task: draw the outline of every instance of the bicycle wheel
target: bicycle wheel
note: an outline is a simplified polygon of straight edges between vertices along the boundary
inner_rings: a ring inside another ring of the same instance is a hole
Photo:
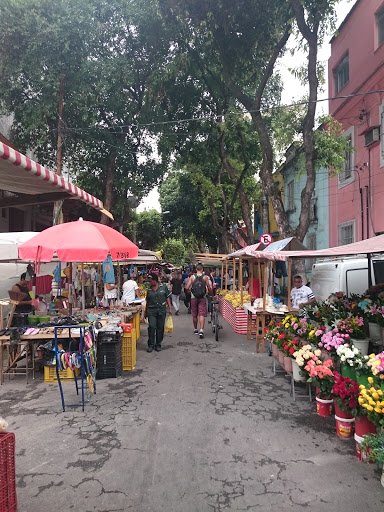
[[[216,327],[216,323],[217,321],[216,316],[216,312],[217,311],[213,310],[211,312],[211,324],[212,332],[215,333]]]
[[[216,312],[215,317],[215,328],[216,326],[215,335],[215,340],[218,341],[219,341],[219,332],[220,328],[219,323],[219,314],[217,310]]]

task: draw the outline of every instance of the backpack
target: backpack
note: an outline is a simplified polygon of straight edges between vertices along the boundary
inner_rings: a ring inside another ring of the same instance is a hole
[[[195,277],[191,287],[191,293],[192,291],[194,297],[198,299],[203,298],[206,294],[206,284],[204,280],[204,276],[202,275],[195,275]]]

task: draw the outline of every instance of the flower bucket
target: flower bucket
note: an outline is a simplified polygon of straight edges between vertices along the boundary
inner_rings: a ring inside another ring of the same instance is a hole
[[[361,444],[364,438],[360,436],[355,433],[354,437],[355,441],[356,455],[359,460],[363,462],[366,462],[373,463],[373,461],[367,461],[367,457],[369,453],[369,449],[368,451],[361,449]]]
[[[369,375],[361,375],[357,377],[357,382],[360,386],[361,384],[363,385],[367,388],[370,388],[371,386],[371,384],[369,384],[368,379]]]
[[[278,358],[279,352],[279,350],[276,344],[272,343],[272,352],[274,357]]]
[[[382,336],[381,332],[382,328],[379,324],[371,322],[368,322],[369,332],[369,336],[370,340],[375,341],[380,341]]]
[[[354,421],[354,417],[348,412],[341,410],[339,406],[337,404],[336,400],[334,400],[335,414],[338,417],[344,419],[353,419]]]
[[[359,417],[361,418],[355,418],[355,429],[356,435],[361,437],[365,435],[366,434],[372,433],[376,433],[376,426],[369,420],[368,420],[366,416],[363,415]]]
[[[357,382],[357,377],[356,373],[355,368],[345,364],[342,364],[341,367],[341,374],[343,377],[347,377]]]
[[[347,419],[345,418],[341,418],[336,415],[335,414],[336,426],[336,432],[338,436],[339,437],[345,439],[351,438],[353,436],[354,430],[354,418]]]
[[[351,343],[359,350],[362,355],[368,355],[369,341],[371,340],[367,339],[357,339],[351,338]]]
[[[278,358],[279,364],[282,366],[284,366],[284,353],[280,351],[279,350]]]
[[[333,404],[333,400],[326,399],[322,399],[318,397],[316,397],[317,409],[317,413],[319,416],[326,417],[331,416],[332,412]]]
[[[300,368],[296,361],[294,360],[292,360],[292,372],[294,381],[300,382],[304,382],[306,381],[306,377],[301,375],[300,372]]]
[[[286,372],[288,372],[292,373],[292,362],[293,362],[292,358],[288,357],[289,356],[284,356],[284,368]]]

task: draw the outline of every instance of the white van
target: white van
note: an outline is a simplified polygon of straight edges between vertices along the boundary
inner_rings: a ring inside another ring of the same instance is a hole
[[[313,265],[310,286],[317,300],[325,300],[333,293],[343,291],[348,297],[352,294],[363,294],[368,288],[368,258],[345,257],[332,260],[322,261]],[[372,285],[384,282],[384,258],[376,256],[371,259],[371,266]]]

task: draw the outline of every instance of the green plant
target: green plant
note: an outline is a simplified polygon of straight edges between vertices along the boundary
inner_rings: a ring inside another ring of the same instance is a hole
[[[380,465],[384,465],[384,430],[380,430],[375,434],[369,434],[365,435],[362,443],[361,444],[361,448],[365,450],[367,454],[368,459],[373,461]]]

